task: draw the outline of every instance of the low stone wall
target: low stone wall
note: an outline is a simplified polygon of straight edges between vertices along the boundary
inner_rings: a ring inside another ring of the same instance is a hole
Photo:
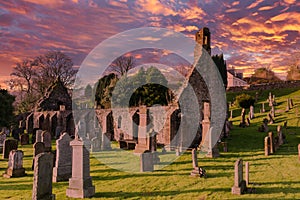
[[[263,84],[259,84],[247,86],[241,87],[232,87],[227,89],[228,92],[239,92],[247,90],[247,91],[260,90],[266,90],[277,89],[292,88],[296,88],[300,87],[300,81],[283,81],[281,82],[271,83]]]

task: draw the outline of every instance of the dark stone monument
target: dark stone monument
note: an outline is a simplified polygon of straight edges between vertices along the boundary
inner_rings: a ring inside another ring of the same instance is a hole
[[[48,153],[44,152],[46,153],[42,153],[38,154],[35,158],[34,167],[34,178],[32,194],[32,200],[55,200],[55,196],[52,192],[52,178],[53,158],[53,154],[49,152]]]
[[[20,137],[20,141],[21,145],[25,145],[29,144],[29,135],[27,134],[22,134]]]
[[[7,159],[9,158],[9,154],[11,150],[17,150],[18,148],[18,141],[14,139],[6,139],[4,142],[3,149],[3,153],[2,157],[3,159]]]
[[[152,171],[154,170],[153,159],[153,154],[149,151],[145,151],[144,153],[140,154],[140,171],[143,172],[147,172]]]

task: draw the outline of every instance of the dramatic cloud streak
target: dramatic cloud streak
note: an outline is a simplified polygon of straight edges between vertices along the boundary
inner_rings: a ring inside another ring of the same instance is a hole
[[[87,54],[99,43],[109,37],[120,32],[134,28],[150,26],[168,28],[185,34],[191,38],[199,28],[206,26],[210,28],[212,35],[212,53],[218,53],[223,52],[228,64],[245,72],[246,75],[250,75],[256,67],[270,67],[281,77],[285,76],[287,68],[287,60],[295,51],[299,51],[300,25],[300,2],[293,0],[268,1],[264,0],[252,0],[248,1],[236,0],[229,0],[225,1],[213,0],[198,1],[194,0],[108,0],[72,0],[68,1],[58,0],[20,0],[18,1],[1,1],[0,6],[0,43],[1,47],[0,56],[0,82],[8,77],[15,63],[27,58],[33,57],[44,53],[50,50],[59,50],[69,55],[76,65],[80,65]],[[155,40],[155,38],[140,38],[146,40]],[[135,57],[141,57],[140,53]]]

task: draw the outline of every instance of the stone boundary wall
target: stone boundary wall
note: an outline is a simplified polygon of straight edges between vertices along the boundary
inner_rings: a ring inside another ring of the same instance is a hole
[[[296,88],[300,87],[300,81],[283,81],[281,82],[272,83],[262,84],[251,85],[249,86],[231,87],[226,90],[228,92],[239,92],[247,90],[247,91],[262,90],[280,89],[289,88]]]

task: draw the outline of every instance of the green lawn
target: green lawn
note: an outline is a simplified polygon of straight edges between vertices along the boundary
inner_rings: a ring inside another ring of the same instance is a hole
[[[285,133],[287,138],[288,143],[284,144],[276,153],[265,158],[263,148],[263,140],[267,133],[261,133],[257,131],[258,127],[267,113],[258,114],[259,106],[255,108],[256,113],[255,118],[251,122],[250,127],[242,128],[237,127],[240,119],[240,110],[235,108],[234,116],[233,120],[235,127],[230,133],[230,137],[227,139],[229,152],[226,153],[222,152],[219,158],[212,159],[199,157],[199,165],[207,171],[207,178],[196,178],[188,176],[192,169],[191,156],[191,152],[187,152],[170,165],[157,171],[146,173],[129,173],[112,169],[100,162],[95,158],[91,156],[91,175],[96,189],[96,193],[93,199],[195,199],[282,199],[300,199],[300,163],[298,159],[297,146],[300,141],[300,134],[299,127],[300,117],[296,115],[296,111],[300,106],[300,92],[294,89],[285,91],[275,91],[278,106],[276,107],[277,111],[276,123],[269,126],[271,131],[276,132],[276,125],[282,125],[285,120],[288,120],[288,128]],[[0,178],[0,199],[31,199],[33,172],[31,171],[32,157],[32,145],[27,145],[19,148],[24,151],[25,156],[24,161],[24,166],[28,175],[25,177],[8,179]],[[234,182],[234,164],[237,158],[241,158],[245,161],[249,161],[250,165],[250,186],[255,188],[255,194],[246,194],[239,196],[231,194],[231,188]],[[68,186],[68,182],[53,183],[53,192],[58,200],[64,199],[68,199],[65,194]],[[296,106],[288,112],[284,112],[286,105],[286,98],[292,97]],[[8,161],[0,159],[0,170],[4,172]],[[260,95],[259,102],[265,101],[268,95],[268,91],[265,91]],[[96,154],[100,161],[104,156],[109,157],[110,151],[103,154]],[[267,112],[270,108],[265,104]],[[120,155],[120,163],[124,161]],[[237,94],[228,94],[232,97]],[[175,151],[170,154],[174,155]]]

